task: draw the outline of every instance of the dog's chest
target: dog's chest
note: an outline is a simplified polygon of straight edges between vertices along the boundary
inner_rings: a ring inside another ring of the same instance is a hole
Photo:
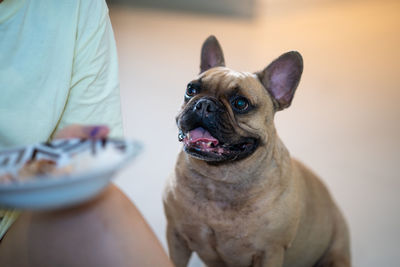
[[[221,260],[230,266],[249,266],[257,252],[263,249],[264,245],[264,234],[262,230],[267,223],[261,210],[254,206],[238,207],[233,205],[228,201],[216,201],[204,199],[199,202],[198,196],[196,201],[185,201],[186,205],[180,206],[184,210],[182,214],[190,215],[181,218],[177,225],[180,232],[187,241],[190,248],[198,253],[202,259],[206,261]],[[196,198],[196,196],[192,196],[192,200]],[[250,218],[258,218],[255,220]]]

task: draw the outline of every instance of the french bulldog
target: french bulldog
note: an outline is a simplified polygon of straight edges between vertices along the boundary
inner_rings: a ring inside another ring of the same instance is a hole
[[[236,266],[301,267],[319,266],[346,267],[351,265],[348,229],[343,216],[324,185],[315,174],[298,161],[292,158],[277,134],[274,124],[274,113],[290,106],[303,71],[302,55],[294,51],[283,54],[261,71],[255,73],[239,72],[225,67],[225,61],[221,47],[214,35],[210,37],[202,45],[200,75],[187,84],[182,108],[176,119],[179,130],[179,140],[183,142],[183,150],[179,153],[174,172],[169,178],[163,196],[164,208],[167,220],[167,236],[170,258],[177,267],[187,266],[192,252],[196,252],[205,264],[210,267]]]

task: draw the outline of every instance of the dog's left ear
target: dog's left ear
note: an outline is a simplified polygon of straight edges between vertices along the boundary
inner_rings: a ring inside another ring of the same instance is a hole
[[[225,62],[222,49],[218,41],[215,36],[211,35],[205,41],[202,46],[201,53],[201,58],[200,73],[201,73],[211,68],[219,66],[225,66]]]
[[[295,51],[291,51],[282,55],[265,68],[263,71],[256,73],[261,82],[271,95],[275,101],[274,101],[276,111],[282,110],[290,106],[296,89],[299,83],[302,74],[303,68],[303,61],[302,57],[299,53]]]

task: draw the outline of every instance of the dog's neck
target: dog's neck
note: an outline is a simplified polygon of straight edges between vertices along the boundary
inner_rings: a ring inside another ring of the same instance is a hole
[[[183,152],[180,155],[181,160],[178,160],[178,164],[184,164],[175,169],[179,172],[179,183],[187,187],[198,197],[213,201],[235,203],[245,203],[260,193],[265,193],[266,186],[278,196],[280,192],[276,192],[276,188],[283,188],[281,183],[286,183],[289,176],[287,173],[291,170],[290,166],[291,162],[289,153],[277,135],[275,135],[272,141],[258,148],[253,155],[245,159],[238,161],[233,164],[228,163],[217,165],[211,165],[203,161],[195,159]]]

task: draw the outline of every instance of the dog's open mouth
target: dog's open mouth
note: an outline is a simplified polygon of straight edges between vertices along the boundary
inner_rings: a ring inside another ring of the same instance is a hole
[[[244,138],[239,142],[234,144],[230,144],[222,142],[213,136],[205,129],[201,127],[198,127],[186,133],[180,133],[179,138],[184,144],[184,148],[186,152],[197,158],[208,161],[213,161],[217,162],[229,160],[235,160],[243,158],[247,156],[252,153],[255,149],[258,143],[256,139],[252,138]]]
[[[224,148],[218,145],[221,143],[206,130],[201,127],[199,127],[195,129],[188,132],[183,140],[185,146],[190,147],[203,152],[221,154],[224,152]]]

